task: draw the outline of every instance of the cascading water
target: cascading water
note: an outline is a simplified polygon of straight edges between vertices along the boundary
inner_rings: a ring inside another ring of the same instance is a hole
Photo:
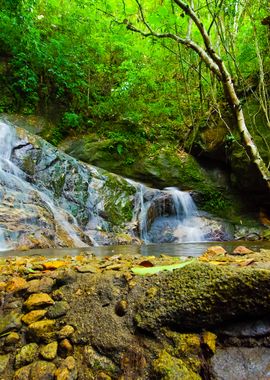
[[[197,242],[206,240],[204,232],[204,225],[200,217],[194,201],[188,192],[184,192],[172,187],[163,189],[164,190],[157,193],[147,201],[145,194],[147,193],[147,188],[142,186],[140,190],[141,211],[139,216],[140,226],[140,237],[146,243],[154,243],[173,242],[177,243],[184,242]]]
[[[55,221],[66,234],[76,247],[82,247],[89,246],[80,239],[76,230],[76,221],[74,217],[65,211],[60,209],[50,198],[46,193],[39,190],[26,181],[26,176],[23,171],[11,162],[11,154],[16,141],[16,136],[13,128],[4,122],[0,121],[0,199],[2,204],[3,199],[8,197],[11,192],[15,192],[15,196],[13,196],[13,202],[16,202],[20,209],[20,197],[22,193],[25,200],[28,196],[29,204],[32,198],[34,197],[48,209],[53,216]],[[13,248],[13,244],[6,237],[6,233],[5,226],[0,221],[0,250],[7,250]],[[71,220],[72,224],[68,221]]]

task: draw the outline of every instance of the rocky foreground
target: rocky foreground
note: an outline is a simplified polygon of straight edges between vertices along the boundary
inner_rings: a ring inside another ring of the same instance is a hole
[[[160,379],[168,380],[223,379],[234,380],[269,379],[270,335],[270,251],[253,252],[241,247],[229,254],[220,247],[212,247],[199,259],[188,260],[183,266],[179,258],[166,257],[118,256],[99,258],[83,253],[79,256],[53,260],[39,256],[29,256],[0,259],[0,379],[29,380],[56,380],[95,379],[105,380]]]

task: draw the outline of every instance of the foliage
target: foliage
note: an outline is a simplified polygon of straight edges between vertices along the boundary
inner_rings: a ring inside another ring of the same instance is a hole
[[[201,43],[201,37],[196,28],[171,0],[159,2],[151,0],[127,0],[119,3],[114,0],[60,0],[20,0],[16,1],[2,0],[0,14],[0,112],[42,113],[56,121],[57,126],[50,135],[49,140],[57,145],[66,134],[96,133],[111,140],[110,151],[123,159],[127,165],[134,163],[140,146],[147,145],[154,156],[165,143],[175,150],[183,148],[190,149],[200,130],[201,123],[209,109],[219,109],[219,104],[224,101],[220,86],[194,53],[169,40],[146,39],[139,35],[134,35],[126,30],[126,20],[142,27],[144,14],[146,23],[160,33],[177,33],[183,36],[189,35],[195,42]],[[194,7],[207,28],[215,47],[230,70],[239,93],[245,102],[245,94],[251,94],[259,87],[259,103],[265,114],[266,124],[269,119],[269,97],[265,86],[269,80],[269,33],[262,21],[269,13],[269,5],[267,1],[234,0],[212,1],[201,2],[193,0]],[[234,142],[234,134],[229,134],[226,141],[228,145]],[[214,204],[223,203],[213,196]]]

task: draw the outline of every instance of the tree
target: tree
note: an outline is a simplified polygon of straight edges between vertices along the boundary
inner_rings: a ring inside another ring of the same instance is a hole
[[[215,48],[210,36],[210,32],[211,26],[207,29],[198,12],[195,11],[192,6],[180,0],[172,0],[172,4],[176,5],[180,9],[182,14],[177,17],[187,15],[189,19],[188,31],[186,37],[182,37],[182,33],[162,32],[157,32],[147,20],[145,14],[142,4],[139,0],[135,0],[137,4],[139,12],[139,20],[136,24],[126,19],[124,21],[128,30],[140,34],[145,37],[153,37],[159,39],[168,39],[173,40],[178,44],[180,44],[194,51],[211,71],[215,77],[222,85],[229,104],[235,116],[242,142],[250,159],[256,166],[260,175],[270,191],[270,173],[264,162],[252,137],[246,124],[245,117],[242,108],[241,102],[236,91],[232,76],[224,60]],[[191,22],[195,25],[200,37],[196,39],[191,38],[190,28]],[[224,1],[216,2],[216,10],[210,25],[214,23],[216,16],[223,5]],[[142,25],[146,28],[141,29],[140,25]]]

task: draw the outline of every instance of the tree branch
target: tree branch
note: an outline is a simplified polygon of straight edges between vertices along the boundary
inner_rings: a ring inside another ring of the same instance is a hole
[[[148,32],[143,31],[137,28],[132,24],[126,20],[125,19],[126,26],[127,24],[127,29],[140,34],[145,37],[153,37],[163,39],[169,38],[175,40],[176,42],[186,46],[186,47],[190,48],[197,53],[211,71],[212,71],[217,75],[219,79],[222,79],[221,73],[219,68],[218,66],[209,55],[206,51],[193,41],[189,39],[184,39],[175,34],[171,33],[159,33],[155,32],[152,30]]]

